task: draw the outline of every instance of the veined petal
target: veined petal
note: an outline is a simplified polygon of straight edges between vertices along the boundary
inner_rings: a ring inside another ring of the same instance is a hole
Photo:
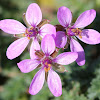
[[[78,58],[78,54],[75,52],[65,52],[67,53],[62,53],[57,56],[54,60],[54,62],[62,65],[67,65],[73,62]]]
[[[83,66],[85,63],[85,55],[84,50],[80,44],[75,40],[71,38],[70,42],[70,46],[71,52],[77,52],[78,54],[78,59],[77,57],[76,61],[79,66]]]
[[[65,32],[61,31],[58,31],[56,34],[56,35],[55,41],[56,47],[61,48],[63,48],[66,44],[67,40],[67,36],[66,36]]]
[[[62,92],[62,87],[61,80],[59,76],[56,72],[51,69],[52,70],[49,70],[47,82],[48,84],[48,86],[52,94],[57,97],[60,96],[61,96]]]
[[[50,55],[54,52],[55,48],[55,42],[52,36],[48,34],[47,35],[46,34],[42,40],[41,45],[42,52],[43,51],[46,55]]]
[[[23,24],[16,20],[10,19],[4,19],[6,20],[1,20],[0,23],[0,29],[7,33],[12,34],[18,34],[25,33],[26,28]]]
[[[42,88],[44,83],[45,77],[45,73],[44,69],[42,69],[38,71],[34,77],[29,88],[29,93],[32,95],[34,95],[38,93]]]
[[[65,27],[68,27],[72,20],[72,13],[71,12],[67,7],[63,6],[59,8],[57,13],[57,17],[60,24]]]
[[[18,66],[21,71],[21,72],[26,73],[27,73],[35,69],[41,62],[37,60],[35,60],[27,59],[22,61],[16,64],[18,65]]]
[[[42,18],[42,13],[40,7],[35,3],[33,3],[29,5],[26,12],[26,19],[29,24],[33,26],[35,26],[39,24],[41,22]]]
[[[93,45],[95,44],[99,44],[100,42],[100,33],[95,30],[91,29],[86,29],[82,30],[82,35],[81,33],[82,37],[83,38],[79,38],[79,36],[77,36],[79,39],[85,43]]]
[[[7,49],[6,56],[7,54],[8,59],[13,59],[19,56],[24,50],[28,44],[29,43],[29,39],[26,37],[19,39],[13,42]]]
[[[53,25],[49,24],[47,24],[43,25],[40,29],[40,34],[42,38],[47,34],[49,34],[53,36],[54,38],[56,35],[56,29]]]
[[[31,45],[30,50],[30,58],[33,59],[37,59],[38,58],[35,54],[36,49],[37,50],[40,50],[40,46],[37,40],[38,39],[34,39]]]
[[[77,19],[74,25],[72,26],[75,28],[82,28],[87,26],[92,23],[96,16],[96,11],[93,9],[89,10],[88,10],[82,13]]]

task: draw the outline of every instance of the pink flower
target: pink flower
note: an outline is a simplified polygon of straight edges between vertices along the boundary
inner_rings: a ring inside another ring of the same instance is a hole
[[[82,13],[77,19],[73,26],[71,26],[72,16],[72,15],[71,11],[67,8],[63,6],[61,7],[60,7],[57,13],[57,17],[60,24],[63,26],[64,30],[62,31],[58,31],[57,34],[55,41],[56,39],[56,46],[59,48],[63,48],[66,44],[69,39],[70,41],[70,48],[72,52],[76,52],[78,53],[78,57],[76,61],[79,66],[81,66],[85,64],[85,55],[84,50],[81,45],[77,42],[74,36],[75,36],[79,39],[85,43],[93,45],[94,44],[99,44],[100,42],[100,36],[99,32],[95,31],[97,30],[89,29],[83,29],[83,30],[81,29],[87,26],[92,23],[95,18],[96,14],[96,11],[92,9],[90,10],[88,10]]]
[[[46,24],[41,27],[39,27],[39,24],[42,20],[42,14],[40,8],[36,3],[33,3],[29,5],[25,15],[27,23],[29,27],[27,28],[21,23],[18,21],[12,19],[8,19],[2,20],[0,22],[0,29],[9,34],[17,34],[15,35],[22,33],[22,35],[23,37],[17,40],[10,45],[7,50],[6,54],[8,58],[9,59],[13,59],[19,56],[24,50],[28,44],[31,38],[32,39],[33,39],[32,43],[34,43],[34,44],[38,42],[37,39],[38,41],[40,35],[42,38],[47,34],[51,34],[54,38],[56,34],[56,32],[55,27],[53,25],[47,24]],[[30,53],[31,53],[33,48],[31,46]]]
[[[52,36],[48,34],[42,39],[41,45],[41,49],[40,48],[40,44],[39,46],[37,42],[38,47],[37,45],[32,55],[31,56],[32,59],[27,59],[22,61],[17,64],[22,73],[27,73],[35,69],[36,68],[40,68],[38,67],[42,68],[37,72],[32,81],[29,89],[29,93],[33,95],[37,94],[42,88],[46,77],[48,85],[48,86],[53,95],[57,97],[61,95],[62,93],[62,87],[60,78],[56,72],[54,70],[53,72],[54,65],[58,64],[58,66],[55,67],[59,67],[59,65],[63,65],[67,65],[73,62],[77,59],[78,56],[77,53],[73,52],[68,52],[59,54],[57,57],[54,56],[55,52],[55,42]],[[40,50],[42,49],[42,51]]]

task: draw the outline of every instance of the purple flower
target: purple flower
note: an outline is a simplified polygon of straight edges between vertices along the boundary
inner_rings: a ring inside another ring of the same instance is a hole
[[[92,9],[90,10],[88,10],[84,12],[79,16],[74,24],[74,25],[71,26],[72,16],[72,15],[71,11],[67,8],[63,6],[61,7],[60,7],[57,13],[57,17],[59,22],[63,27],[64,30],[62,31],[58,31],[56,37],[56,46],[59,48],[63,48],[66,44],[67,41],[70,41],[70,48],[72,52],[76,52],[78,53],[78,57],[76,61],[79,66],[81,66],[85,64],[85,55],[84,50],[81,45],[77,42],[74,36],[75,36],[79,39],[85,43],[93,45],[94,44],[99,44],[100,42],[100,36],[99,32],[95,31],[97,30],[89,29],[83,29],[83,30],[81,29],[87,26],[92,23],[95,18],[96,14],[96,11]]]
[[[9,34],[14,34],[18,35],[18,34],[22,33],[21,36],[23,36],[23,37],[17,40],[10,45],[7,50],[6,54],[9,59],[13,59],[19,56],[24,50],[28,44],[31,38],[32,40],[33,38],[33,42],[31,43],[35,43],[34,44],[38,42],[37,39],[38,41],[39,36],[43,37],[42,38],[47,34],[51,34],[54,38],[56,34],[56,32],[55,27],[53,25],[47,24],[46,24],[41,27],[39,27],[39,24],[42,20],[42,13],[39,6],[35,3],[33,3],[29,5],[25,15],[26,18],[25,18],[29,27],[27,28],[21,23],[18,21],[12,19],[8,19],[2,20],[0,22],[0,29]],[[31,53],[33,48],[31,46],[30,53]]]
[[[48,86],[53,95],[57,97],[61,95],[62,93],[62,87],[60,78],[56,72],[54,70],[53,72],[54,65],[58,65],[58,66],[55,67],[59,67],[59,65],[68,65],[69,64],[73,62],[77,59],[78,56],[77,53],[73,52],[68,52],[59,54],[56,58],[55,53],[55,42],[52,36],[48,34],[47,35],[46,34],[42,40],[41,44],[41,48],[40,50],[40,45],[36,46],[35,50],[32,51],[34,51],[32,55],[31,54],[31,58],[33,55],[33,58],[31,59],[27,59],[22,61],[17,64],[22,73],[27,73],[35,69],[36,68],[41,68],[36,74],[33,79],[30,86],[29,91],[30,94],[34,95],[36,94],[42,89],[45,79],[45,77],[48,84]],[[42,52],[41,50],[42,48]]]

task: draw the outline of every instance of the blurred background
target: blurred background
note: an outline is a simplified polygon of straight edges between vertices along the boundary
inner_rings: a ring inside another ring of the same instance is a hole
[[[11,61],[12,60],[7,59],[6,54],[7,47],[15,40],[17,39],[12,36],[13,35],[9,35],[0,30],[0,100],[100,100],[100,45],[88,45],[79,41],[83,47],[85,51],[86,60],[86,64],[83,66],[78,66],[75,62],[67,66],[65,66],[68,71],[69,72],[63,73],[58,73],[62,81],[63,92],[61,97],[54,97],[49,90],[46,81],[44,85],[44,86],[40,92],[36,95],[32,96],[28,93],[28,89],[30,85],[31,81],[38,70],[35,70],[29,73],[23,74],[25,73],[21,73],[16,64],[20,61],[24,59],[29,58],[29,54],[27,48],[21,55],[21,56]],[[74,23],[78,16],[83,12],[90,9],[94,9],[97,11],[97,15],[93,23],[87,27],[85,28],[89,28],[94,29],[100,32],[100,0],[18,0],[0,0],[0,20],[5,19],[14,19],[19,21],[23,23],[22,15],[25,11],[26,13],[27,8],[30,3],[37,3],[40,7],[42,11],[43,15],[43,19],[48,19],[52,21],[50,23],[54,25],[59,24],[58,20],[57,19],[57,11],[59,7],[64,6],[68,7],[72,12],[73,16],[73,23]],[[69,51],[69,49],[68,49],[64,51]]]

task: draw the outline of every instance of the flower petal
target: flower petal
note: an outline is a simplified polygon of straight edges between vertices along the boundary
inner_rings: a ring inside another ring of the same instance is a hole
[[[62,92],[62,87],[61,80],[59,76],[56,72],[51,69],[52,70],[49,70],[47,82],[48,84],[48,86],[53,95],[57,97],[60,96],[61,96]]]
[[[29,88],[29,93],[32,95],[34,95],[38,93],[42,88],[44,83],[45,77],[45,73],[44,69],[42,69],[38,71],[34,77]]]
[[[40,34],[42,38],[47,34],[49,34],[53,36],[54,38],[56,35],[56,29],[53,25],[49,24],[47,24],[43,25],[40,29]]]
[[[59,8],[57,13],[57,17],[60,24],[65,27],[68,27],[72,20],[72,13],[71,12],[67,7],[63,6]]]
[[[77,53],[73,52],[65,52],[67,53],[62,53],[57,56],[54,60],[54,62],[62,65],[67,65],[73,62],[77,59],[78,55]]]
[[[29,24],[33,26],[35,26],[39,24],[41,22],[42,18],[42,13],[40,7],[35,3],[33,3],[29,5],[26,12],[26,19]]]
[[[26,37],[19,39],[13,42],[7,49],[6,56],[7,54],[8,59],[13,59],[19,56],[24,50],[28,44],[29,43],[29,39]]]
[[[55,42],[52,36],[48,34],[47,35],[46,34],[42,40],[41,45],[42,52],[43,51],[46,55],[50,55],[54,52],[55,48]]]
[[[85,64],[85,55],[84,50],[80,44],[75,40],[71,38],[70,42],[70,46],[71,52],[77,52],[78,54],[78,59],[77,57],[76,61],[79,66],[81,66]]]
[[[72,26],[75,28],[82,28],[87,26],[92,23],[96,16],[96,11],[93,9],[89,10],[88,10],[82,13],[77,19],[74,25]]]
[[[59,30],[56,34],[55,42],[56,46],[56,47],[61,48],[62,48],[66,45],[67,41],[67,37],[65,33],[66,32],[60,31]]]
[[[16,34],[25,33],[26,28],[23,24],[16,20],[10,19],[4,19],[6,20],[1,20],[0,23],[0,29],[7,33],[12,34]]]
[[[21,72],[26,73],[27,73],[35,69],[41,62],[37,60],[26,59],[16,64],[18,65],[18,66],[21,71]]]
[[[37,40],[38,39],[34,39],[31,45],[30,50],[30,58],[33,59],[37,59],[38,58],[35,54],[36,49],[37,50],[40,50],[40,46]]]
[[[81,33],[82,37],[83,38],[79,38],[79,36],[77,36],[80,40],[88,44],[94,45],[95,44],[99,44],[100,42],[100,33],[95,30],[91,29],[86,29],[82,30],[82,35]]]

